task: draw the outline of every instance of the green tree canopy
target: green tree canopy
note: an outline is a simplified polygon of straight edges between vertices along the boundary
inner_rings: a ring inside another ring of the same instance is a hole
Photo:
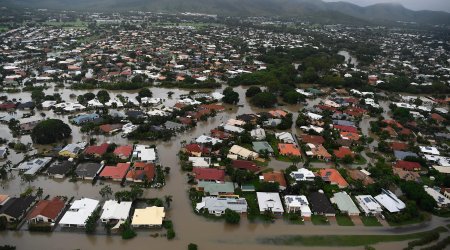
[[[245,93],[246,97],[252,97],[259,93],[263,92],[262,91],[259,87],[255,86],[251,86],[248,90],[247,88],[246,95]]]
[[[105,103],[109,101],[110,99],[109,93],[105,90],[100,90],[99,92],[98,90],[97,96],[98,100],[102,103]]]
[[[264,92],[257,94],[251,99],[251,103],[256,106],[263,108],[269,108],[274,106],[277,102],[277,98],[273,93],[267,92]]]
[[[32,131],[31,136],[33,142],[40,144],[50,144],[66,138],[70,137],[72,131],[70,127],[62,121],[58,119],[49,119],[40,122],[36,126]]]

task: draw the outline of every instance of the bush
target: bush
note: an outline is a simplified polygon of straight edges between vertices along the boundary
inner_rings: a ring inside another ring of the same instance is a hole
[[[251,86],[248,90],[247,88],[246,94],[245,92],[246,97],[252,97],[262,92],[260,88],[256,86]]]
[[[196,244],[192,243],[191,242],[188,246],[188,250],[197,250],[198,248]]]
[[[137,234],[136,233],[131,226],[128,221],[124,223],[120,226],[120,227],[122,231],[122,239],[130,239],[134,238]]]
[[[421,238],[417,240],[412,241],[408,243],[408,247],[404,249],[406,250],[410,250],[417,246],[422,246],[430,243],[434,241],[439,239],[440,236],[438,232],[432,232],[434,233],[430,233]]]
[[[176,237],[174,236],[176,235],[174,230],[172,228],[168,230],[167,231],[167,239],[169,240],[171,240]]]
[[[225,216],[225,221],[230,224],[239,224],[240,220],[240,214],[230,209],[227,209],[226,208],[224,218]]]

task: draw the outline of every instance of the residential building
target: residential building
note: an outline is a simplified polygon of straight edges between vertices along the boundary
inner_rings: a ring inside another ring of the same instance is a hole
[[[24,197],[13,197],[6,200],[0,208],[0,218],[5,217],[7,221],[7,222],[11,223],[20,221],[26,214],[27,212],[32,206],[34,204],[35,198],[34,196],[28,196]]]
[[[247,201],[243,198],[223,198],[207,196],[208,197],[203,197],[201,202],[196,204],[196,210],[199,211],[206,208],[209,213],[219,216],[224,214],[226,209],[229,209],[241,214],[247,212],[247,206],[248,208]]]
[[[83,199],[76,200],[72,203],[68,211],[64,214],[59,223],[63,227],[86,227],[86,222],[89,216],[94,212],[98,205],[99,201],[93,199],[85,198],[81,198]]]
[[[148,162],[155,163],[157,160],[156,149],[147,145],[135,145],[135,147],[133,153],[133,160],[138,161],[144,162]]]
[[[250,131],[250,134],[253,139],[258,140],[264,140],[266,138],[266,134],[264,129],[259,127],[259,125],[257,128]]]
[[[329,168],[327,169],[323,169],[319,170],[319,174],[325,182],[327,182],[333,185],[337,185],[340,189],[345,188],[349,186],[349,185],[345,179],[342,176],[336,169]]]
[[[407,171],[419,171],[421,170],[421,166],[420,163],[416,162],[405,161],[403,160],[398,160],[394,166],[395,168],[399,168],[404,170]]]
[[[162,226],[163,220],[165,217],[164,207],[160,207],[152,206],[153,207],[148,207],[141,209],[135,209],[131,224],[131,226],[136,228],[143,227],[147,228],[160,227]]]
[[[260,176],[260,181],[267,182],[275,183],[275,182],[279,184],[279,189],[281,190],[285,190],[287,186],[287,183],[283,173],[278,171],[274,171],[270,172],[266,172],[264,173]]]
[[[229,155],[234,155],[242,159],[251,160],[255,159],[259,157],[258,153],[251,151],[238,145],[233,145],[230,149],[229,151]],[[230,158],[234,158],[232,157],[227,157]]]
[[[294,156],[301,157],[301,153],[299,148],[296,145],[292,144],[287,144],[279,143],[278,146],[278,150],[280,155],[290,156]]]
[[[399,212],[405,208],[406,206],[404,202],[400,200],[397,196],[390,191],[388,190],[382,189],[382,193],[381,194],[374,197],[380,205],[381,205],[387,210],[391,213],[394,213]]]
[[[274,151],[270,144],[266,141],[254,141],[256,142],[252,142],[253,147],[252,147],[254,151],[260,154],[264,154],[266,151],[269,155],[273,155],[274,153]]]
[[[256,192],[258,201],[259,209],[262,214],[266,211],[270,211],[274,214],[277,215],[281,215],[285,212],[284,211],[283,205],[280,198],[279,193],[258,192]]]
[[[19,171],[23,171],[25,175],[34,175],[39,171],[49,164],[52,159],[51,157],[41,157],[43,158],[38,158],[31,160],[23,162],[18,166],[17,167],[17,168]]]
[[[101,164],[93,162],[83,162],[85,163],[81,163],[76,167],[75,172],[77,174],[77,178],[91,180],[95,178],[102,169],[104,167]]]
[[[278,133],[275,133],[275,137],[279,140],[286,144],[296,144],[296,141],[294,137],[291,133],[287,132],[282,132]]]
[[[286,212],[291,213],[296,213],[300,212],[302,217],[311,217],[312,212],[309,206],[309,203],[306,197],[307,196],[299,195],[301,196],[293,195],[286,195],[284,198],[285,203],[286,207]]]
[[[126,175],[126,179],[127,181],[140,183],[145,181],[152,182],[154,178],[155,174],[155,168],[154,164],[150,163],[142,162],[135,162]]]
[[[69,158],[76,158],[81,151],[86,147],[87,143],[86,142],[82,142],[80,143],[72,143],[67,145],[61,150],[60,150],[58,154],[61,156]]]
[[[118,181],[121,182],[125,177],[130,167],[130,163],[119,163],[115,166],[105,166],[99,175],[99,177],[103,178],[104,179],[110,179],[114,181]]]
[[[301,181],[314,181],[315,177],[316,177],[314,173],[311,171],[305,168],[301,168],[296,171],[291,172],[290,175],[293,178],[298,182]]]
[[[85,149],[84,154],[87,155],[93,156],[99,158],[103,156],[106,153],[109,146],[109,144],[108,143],[104,143],[100,145],[95,145],[89,146]]]
[[[39,201],[36,205],[30,212],[27,217],[28,223],[55,223],[56,221],[63,211],[65,206],[65,201],[59,197],[55,197],[51,200],[43,200]]]
[[[54,178],[56,178],[60,179],[65,177],[75,166],[74,162],[66,160],[60,161],[58,161],[58,160],[54,162],[47,168],[46,173]]]
[[[76,124],[79,125],[84,124],[82,123],[92,122],[99,118],[100,116],[98,114],[94,113],[92,114],[81,114],[73,118],[72,119],[71,121]]]
[[[224,182],[225,178],[225,171],[223,170],[212,168],[193,168],[192,172],[195,176],[195,180],[197,181],[201,181],[220,182]]]
[[[254,162],[250,161],[242,160],[232,160],[231,167],[238,169],[245,170],[252,172],[257,172],[261,170],[259,166],[257,166]]]
[[[234,193],[234,186],[233,182],[225,182],[221,183],[205,181],[200,181],[197,183],[197,187],[196,187],[198,191],[202,191],[206,194],[212,196],[224,196],[233,195]]]
[[[126,221],[129,216],[132,205],[132,202],[123,201],[119,202],[114,200],[107,200],[104,204],[102,209],[103,211],[100,218],[103,223],[111,223],[115,224],[120,221]]]
[[[329,200],[324,193],[321,190],[318,192],[309,193],[308,199],[311,205],[311,209],[313,213],[314,214],[319,215],[323,215],[333,217],[335,216],[336,212],[334,208]]]
[[[124,145],[116,147],[114,151],[113,150],[113,154],[120,158],[120,159],[124,160],[128,159],[131,155],[133,151],[133,146],[129,145]]]
[[[436,187],[436,189],[426,186],[424,186],[424,190],[436,201],[438,207],[441,208],[449,207],[450,205],[450,199],[440,193]]]
[[[331,202],[337,205],[338,209],[342,212],[347,214],[351,216],[355,216],[359,215],[360,211],[359,210],[349,195],[344,191],[343,192],[339,192],[334,194],[335,195],[331,198]]]
[[[382,210],[383,212],[381,205],[370,195],[358,195],[360,196],[355,196],[355,198],[359,206],[366,215],[372,215],[381,214]]]

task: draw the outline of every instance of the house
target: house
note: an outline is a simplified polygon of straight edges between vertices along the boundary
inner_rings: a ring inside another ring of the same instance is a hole
[[[122,181],[125,177],[128,170],[130,166],[130,163],[119,163],[115,166],[105,166],[101,172],[99,176],[100,177],[104,179],[110,179],[114,181]]]
[[[222,196],[233,195],[234,193],[234,184],[231,182],[226,182],[220,183],[204,181],[199,181],[196,187],[198,191],[202,191],[206,194],[212,196]]]
[[[314,214],[319,215],[323,215],[327,216],[334,217],[336,213],[336,211],[324,193],[321,190],[318,192],[309,193],[308,199],[311,205],[311,209],[313,213]]]
[[[199,181],[203,181],[220,182],[224,182],[225,178],[225,172],[226,171],[217,169],[211,168],[193,168],[193,171],[192,171],[195,176],[195,180],[198,182]]]
[[[102,169],[104,167],[101,164],[93,162],[83,162],[85,163],[81,163],[76,167],[75,172],[77,176],[77,178],[91,180],[95,178]]]
[[[275,127],[282,123],[282,119],[277,119],[279,118],[273,119],[275,118],[270,118],[265,121],[263,121],[263,126],[266,127]]]
[[[264,154],[266,151],[269,155],[273,155],[274,153],[274,151],[270,144],[266,141],[254,141],[256,142],[252,142],[253,147],[252,148],[254,151],[260,154]]]
[[[279,143],[278,146],[278,150],[280,155],[291,156],[296,156],[301,157],[301,153],[299,148],[295,145],[293,144],[289,144]]]
[[[123,201],[119,202],[114,200],[107,200],[104,204],[102,209],[103,211],[100,217],[101,221],[104,223],[108,223],[115,224],[120,221],[124,221],[128,219],[132,205],[132,202]]]
[[[279,184],[279,189],[281,190],[285,190],[287,186],[287,183],[283,173],[281,172],[275,171],[271,171],[273,172],[269,172],[263,173],[260,177],[260,181],[267,182],[275,183],[275,182]]]
[[[50,157],[41,157],[43,158],[38,158],[31,160],[22,162],[21,164],[17,166],[17,169],[20,171],[24,172],[25,175],[34,175],[39,171],[45,167],[53,159]]]
[[[332,158],[331,154],[329,154],[327,150],[321,144],[317,144],[307,143],[306,146],[307,146],[311,149],[310,150],[305,152],[307,156],[311,157],[315,157],[319,159],[326,160],[328,161],[329,160]]]
[[[351,151],[349,147],[347,147],[341,146],[338,150],[334,150],[333,152],[335,156],[339,159],[343,159],[344,157],[349,156],[354,157],[354,153]]]
[[[61,161],[57,160],[58,161],[53,162],[47,169],[46,173],[54,178],[63,178],[74,168],[75,164],[71,161],[65,160]]]
[[[256,164],[251,161],[239,160],[232,160],[231,167],[238,169],[245,170],[252,172],[256,172],[260,171],[260,169]]]
[[[331,202],[337,205],[338,209],[342,212],[347,214],[351,216],[355,216],[359,215],[360,211],[359,210],[349,195],[344,191],[343,192],[339,192],[334,194],[335,195],[331,198]]]
[[[95,120],[100,118],[100,116],[98,114],[94,113],[92,114],[81,114],[73,118],[72,119],[71,121],[77,125],[80,125],[86,123],[95,121]]]
[[[310,207],[309,208],[309,203],[306,197],[307,196],[299,195],[285,195],[284,200],[286,208],[286,212],[291,213],[298,213],[300,210],[301,216],[306,217],[311,217],[312,213]]]
[[[422,180],[420,174],[417,172],[411,171],[407,171],[400,168],[393,168],[393,174],[399,177],[400,179],[408,181],[414,181],[419,183],[423,181]]]
[[[231,133],[235,133],[240,134],[244,132],[245,130],[245,129],[235,126],[227,124],[223,126],[224,131]]]
[[[366,215],[374,215],[381,214],[382,210],[383,212],[381,205],[370,195],[358,195],[360,196],[355,196],[355,198],[359,206]]]
[[[289,144],[296,144],[296,141],[294,137],[291,133],[287,132],[281,132],[279,133],[275,133],[275,136],[276,138],[284,143]]]
[[[258,153],[251,151],[245,148],[238,145],[233,145],[230,149],[228,158],[231,158],[231,159],[235,158],[233,155],[240,158],[244,159],[251,160],[255,159],[259,157]],[[231,154],[231,157],[230,156]]]
[[[209,132],[211,132],[211,136],[215,138],[223,140],[227,140],[233,136],[229,133],[222,131],[218,129],[214,129]]]
[[[391,213],[394,213],[399,212],[404,209],[405,209],[406,206],[404,202],[400,200],[397,196],[390,191],[388,190],[382,189],[382,193],[381,194],[374,197],[380,205],[381,205],[387,210]]]
[[[0,194],[0,209],[3,205],[7,204],[6,203],[10,198],[10,196],[8,195],[4,195]]]
[[[403,151],[408,149],[409,148],[408,144],[401,142],[392,142],[391,141],[390,146],[393,149],[391,150]]]
[[[209,157],[190,157],[189,156],[188,161],[191,162],[193,167],[206,168],[210,167],[211,165],[211,158]]]
[[[345,132],[358,133],[358,131],[356,127],[351,126],[337,125],[333,125],[334,128],[340,130],[341,132]]]
[[[113,154],[120,158],[120,159],[124,160],[128,159],[131,155],[133,151],[133,146],[129,145],[124,145],[116,147],[114,151],[113,150]]]
[[[155,163],[157,160],[156,149],[147,145],[135,145],[135,147],[133,153],[133,160],[138,161]]]
[[[150,163],[142,162],[135,162],[131,168],[126,175],[126,180],[132,182],[136,182],[138,183],[148,181],[148,182],[152,182],[154,178],[155,174],[155,168],[154,164]]]
[[[209,144],[214,145],[224,142],[220,139],[219,139],[212,137],[204,135],[200,135],[196,140],[197,143],[202,144]]]
[[[436,189],[426,186],[424,186],[424,190],[436,201],[438,207],[440,208],[449,207],[450,205],[450,199],[441,194],[438,190],[440,189]]]
[[[420,171],[421,169],[421,165],[417,162],[413,162],[401,160],[398,160],[394,166],[395,168],[399,168],[404,170],[407,171]]]
[[[250,134],[253,139],[258,140],[264,140],[266,138],[266,134],[264,129],[259,127],[259,125],[257,128],[250,131]]]
[[[187,128],[185,127],[187,126],[183,124],[170,121],[166,121],[164,124],[164,127],[167,129],[177,131],[183,129]]]
[[[337,185],[340,189],[345,188],[349,186],[349,185],[345,179],[342,176],[336,169],[328,168],[327,169],[323,169],[319,170],[319,174],[325,182],[329,183],[332,185]]]
[[[21,110],[33,110],[35,107],[35,103],[30,101],[28,102],[26,102],[18,104],[17,108]]]
[[[99,201],[93,199],[87,198],[82,198],[73,202],[68,210],[61,219],[59,223],[62,227],[79,227],[84,228],[86,225],[86,221],[91,214],[96,210],[98,205],[99,205]]]
[[[314,181],[315,177],[316,177],[314,173],[311,171],[305,168],[301,168],[296,171],[291,172],[290,175],[293,178],[298,182],[301,181]]]
[[[21,134],[30,134],[35,127],[42,121],[38,120],[37,121],[33,121],[24,123],[22,123],[19,125]]]
[[[435,147],[427,146],[419,146],[419,150],[420,148],[421,153],[426,154],[436,155],[440,155],[440,154],[439,150]]]
[[[160,207],[152,206],[153,207],[148,207],[140,209],[135,209],[132,220],[131,225],[132,227],[136,228],[143,227],[147,228],[160,227],[162,226],[163,220],[165,217],[164,207]]]
[[[340,135],[342,139],[347,140],[354,141],[358,141],[360,139],[360,135],[358,133],[348,132],[340,132]]]
[[[95,145],[89,146],[85,149],[84,154],[86,155],[90,155],[99,158],[101,157],[107,152],[109,145],[108,143],[104,143],[100,145]]]
[[[308,144],[309,143],[315,145],[320,145],[324,143],[325,141],[325,140],[322,136],[312,135],[303,134],[302,136],[301,134],[301,139],[303,142]]]
[[[65,201],[59,197],[55,197],[51,200],[43,200],[39,201],[36,205],[30,212],[27,217],[28,223],[55,223],[57,219],[63,211],[65,206]]]
[[[279,193],[258,192],[256,193],[260,212],[262,215],[265,211],[269,211],[276,215],[281,215],[285,212],[284,211],[283,205],[280,198]]]
[[[407,157],[418,157],[418,155],[412,152],[406,151],[400,151],[394,150],[394,154],[396,159],[399,160],[403,160]]]
[[[76,158],[81,151],[86,147],[87,143],[85,142],[81,142],[79,143],[72,143],[67,145],[61,150],[60,150],[58,154],[63,157],[72,158]]]
[[[35,196],[28,196],[24,197],[14,197],[7,199],[4,203],[0,208],[0,218],[5,217],[7,221],[7,222],[11,223],[20,221],[26,214],[27,212],[32,206],[35,200]]]
[[[5,159],[7,156],[7,152],[8,152],[6,147],[0,147],[0,159]]]
[[[199,210],[206,209],[211,214],[219,216],[224,214],[226,209],[229,209],[241,214],[247,212],[247,201],[243,198],[223,198],[207,196],[208,197],[203,197],[201,202],[196,204],[196,211],[201,211]]]
[[[106,134],[112,134],[118,132],[123,129],[123,124],[117,123],[119,124],[104,124],[99,126],[100,131]]]
[[[352,169],[347,169],[347,173],[350,178],[354,180],[358,180],[362,182],[364,186],[366,186],[374,183],[374,181],[370,176],[369,177],[370,173],[364,170]]]

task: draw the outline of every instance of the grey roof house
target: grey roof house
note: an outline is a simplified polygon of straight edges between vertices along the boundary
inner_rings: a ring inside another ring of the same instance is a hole
[[[199,211],[203,209],[208,209],[209,214],[214,214],[218,216],[224,214],[226,209],[230,209],[238,213],[246,213],[247,211],[247,203],[245,199],[246,198],[228,198],[208,197],[203,197],[201,202],[197,203],[196,210]]]

